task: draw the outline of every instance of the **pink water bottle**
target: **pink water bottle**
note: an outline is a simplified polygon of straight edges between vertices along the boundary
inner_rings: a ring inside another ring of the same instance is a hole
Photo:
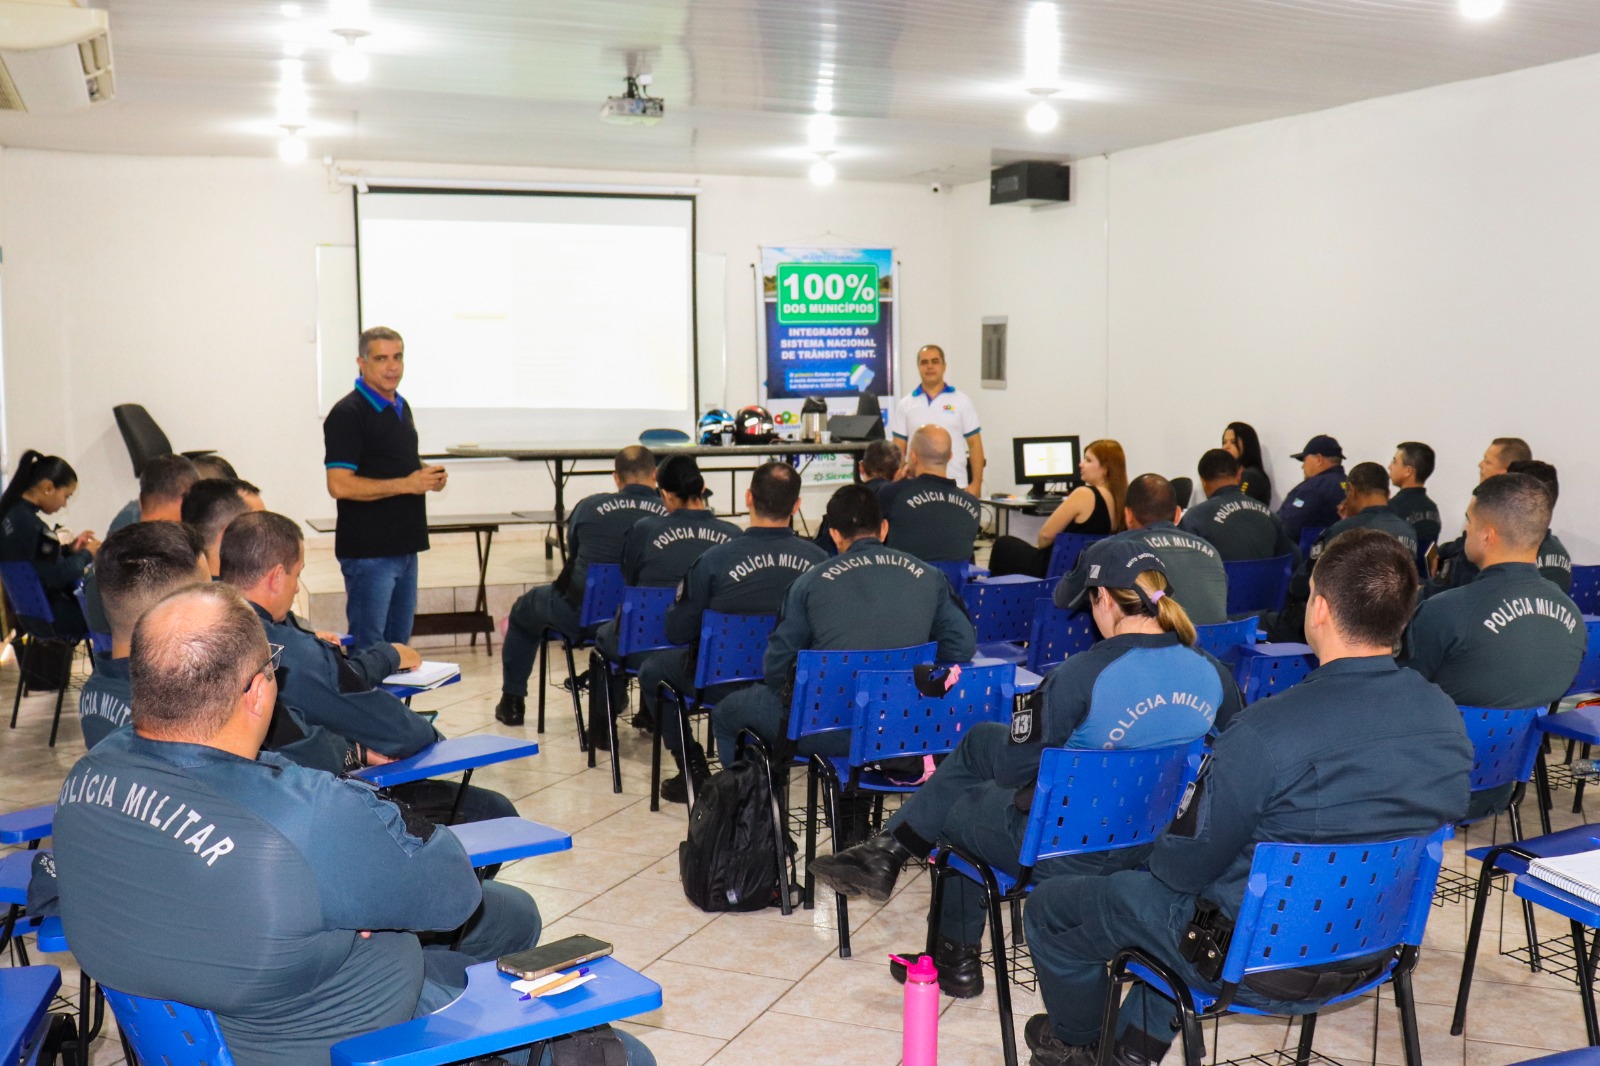
[[[937,1066],[937,1051],[939,996],[936,968],[931,957],[922,954],[914,964],[897,956],[890,957],[906,967],[906,979],[904,989],[902,1066]]]

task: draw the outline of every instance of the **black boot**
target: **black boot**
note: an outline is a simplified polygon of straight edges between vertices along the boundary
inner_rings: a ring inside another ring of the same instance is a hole
[[[903,864],[913,857],[912,853],[889,833],[880,833],[833,855],[819,857],[811,863],[810,872],[828,888],[849,898],[864,895],[875,902],[888,902]]]
[[[978,944],[959,943],[941,934],[937,939],[934,956],[939,986],[943,993],[957,999],[974,998],[982,993],[984,986],[983,965]],[[893,978],[903,985],[906,978],[906,966],[891,960],[890,969]],[[902,958],[914,959],[923,952],[898,953]]]
[[[1024,1027],[1025,1042],[1031,1053],[1030,1066],[1094,1066],[1098,1059],[1098,1050],[1096,1045],[1080,1046],[1068,1045],[1055,1034],[1047,1014],[1038,1014],[1031,1017]],[[1150,1056],[1147,1051],[1120,1040],[1114,1045],[1112,1060],[1115,1066],[1149,1066],[1160,1061],[1161,1055]],[[1130,1030],[1123,1035],[1144,1036],[1135,1030]],[[1156,1045],[1164,1054],[1165,1046]],[[1145,1043],[1151,1043],[1150,1038],[1145,1038]]]
[[[510,726],[523,726],[525,717],[525,697],[503,692],[500,700],[495,709],[495,717],[501,723]]]
[[[690,741],[687,757],[675,756],[679,770],[679,774],[662,782],[660,788],[660,795],[662,799],[675,803],[687,803],[689,799],[685,773],[691,778],[697,794],[709,778],[710,774],[703,747],[697,741]]]

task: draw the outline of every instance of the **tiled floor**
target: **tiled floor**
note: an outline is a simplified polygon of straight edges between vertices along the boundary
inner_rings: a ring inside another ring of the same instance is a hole
[[[686,825],[684,808],[665,804],[659,814],[648,811],[649,748],[643,735],[625,728],[622,743],[624,795],[612,795],[606,762],[590,770],[578,750],[566,694],[552,689],[548,726],[535,759],[485,769],[474,780],[512,796],[523,815],[573,832],[573,851],[509,865],[501,878],[527,886],[541,905],[549,938],[582,932],[612,941],[619,959],[645,972],[665,988],[664,1007],[626,1023],[667,1066],[890,1064],[899,1061],[900,990],[885,970],[885,954],[921,944],[928,889],[926,876],[907,876],[889,904],[852,906],[853,958],[837,959],[833,909],[707,916],[687,903],[678,884],[676,853]],[[1480,963],[1466,1039],[1448,1036],[1449,1016],[1464,945],[1468,908],[1458,904],[1435,910],[1416,982],[1425,1060],[1432,1066],[1496,1066],[1585,1043],[1578,1000],[1572,984],[1518,966],[1486,949]],[[25,699],[18,729],[0,729],[0,811],[48,802],[83,747],[75,716],[67,712],[57,748],[46,747],[53,696]],[[464,681],[418,701],[418,709],[439,709],[439,726],[451,736],[483,731],[533,734],[532,715],[525,731],[497,726],[491,712],[499,687],[499,660],[463,646],[453,654],[464,667]],[[941,1062],[948,1066],[1001,1062],[992,991],[975,1001],[945,1003],[941,1021]],[[1323,1014],[1317,1029],[1316,1049],[1343,1062],[1368,1062],[1373,1056],[1374,1010],[1371,998]],[[1224,1057],[1281,1046],[1298,1031],[1281,1022],[1229,1018],[1207,1042]],[[1402,1056],[1392,998],[1384,997],[1377,1035],[1376,1062],[1399,1064]],[[10,664],[0,671],[0,706],[9,706],[16,672]],[[97,1045],[97,1063],[122,1062],[115,1037]],[[1038,1009],[1035,995],[1020,992],[1014,1004],[1020,1020]],[[1520,918],[1514,908],[1506,915],[1511,945],[1520,943]],[[1490,911],[1490,943],[1498,936],[1501,905],[1498,896]],[[77,987],[70,957],[41,959],[65,966],[69,990]],[[1560,933],[1559,921],[1546,913],[1540,925],[1546,936]],[[1450,866],[1466,869],[1458,841],[1450,846]],[[1571,813],[1557,811],[1558,825],[1573,824]],[[1557,793],[1557,804],[1570,806],[1570,793]]]

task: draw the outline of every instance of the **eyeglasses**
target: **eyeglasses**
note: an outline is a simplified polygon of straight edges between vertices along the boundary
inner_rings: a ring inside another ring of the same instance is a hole
[[[269,658],[256,673],[273,677],[280,664],[285,646],[269,643]],[[251,684],[253,684],[255,675],[253,674],[244,691],[248,692]]]

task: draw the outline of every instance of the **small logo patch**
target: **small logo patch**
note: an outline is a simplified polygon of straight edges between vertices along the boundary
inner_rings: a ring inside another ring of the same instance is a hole
[[[1015,711],[1012,718],[1010,738],[1013,743],[1020,744],[1027,744],[1033,739],[1035,718],[1035,713],[1032,707],[1022,706]]]
[[[1100,568],[1100,564],[1091,564],[1088,577],[1090,581],[1099,578]]]

